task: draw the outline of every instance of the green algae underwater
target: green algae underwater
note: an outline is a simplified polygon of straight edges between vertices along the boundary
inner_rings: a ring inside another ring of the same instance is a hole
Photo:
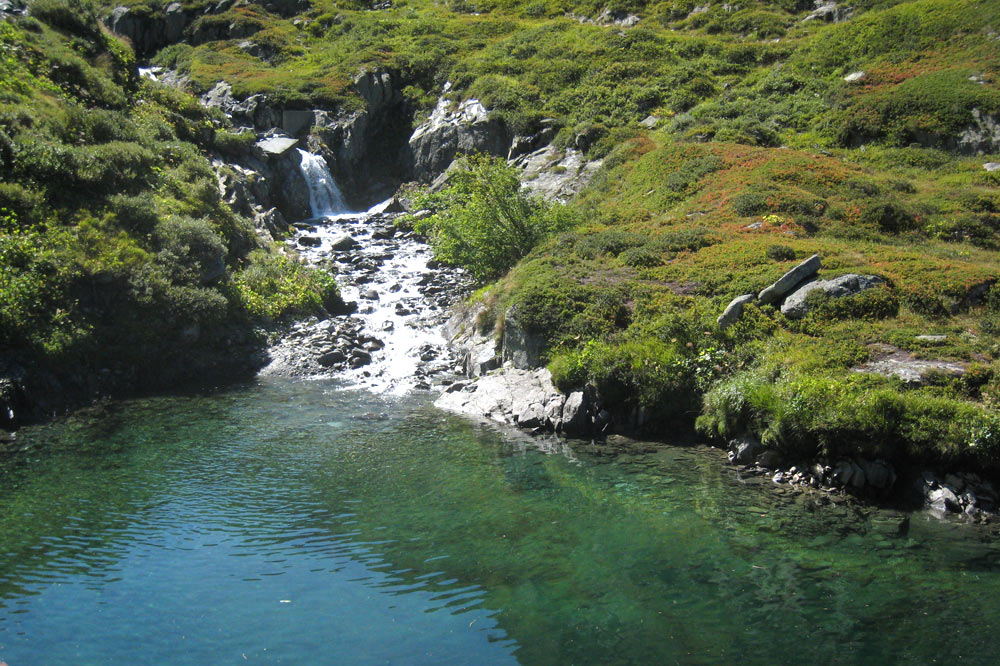
[[[270,380],[228,391],[117,403],[18,433],[17,450],[0,462],[0,659],[10,664],[189,663],[491,664],[788,663],[993,663],[1000,624],[1000,542],[976,528],[914,514],[902,531],[899,514],[814,503],[739,479],[716,450],[697,447],[631,443],[613,455],[584,441],[538,439],[440,412],[422,394],[392,398],[345,390],[333,382]]]

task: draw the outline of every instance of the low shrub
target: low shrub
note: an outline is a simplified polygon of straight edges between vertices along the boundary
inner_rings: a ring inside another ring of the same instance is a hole
[[[319,269],[311,268],[284,254],[255,249],[248,257],[248,264],[232,278],[240,304],[250,314],[275,320],[291,315],[317,314],[324,311],[335,312],[344,308],[333,277]]]

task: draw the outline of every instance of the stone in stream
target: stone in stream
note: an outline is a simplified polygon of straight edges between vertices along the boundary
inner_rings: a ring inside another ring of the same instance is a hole
[[[349,364],[352,368],[358,368],[370,364],[372,360],[371,354],[362,349],[354,349],[351,353]]]
[[[329,367],[343,362],[347,360],[347,355],[341,350],[335,349],[324,354],[317,359],[317,362],[324,367]]]
[[[373,289],[368,289],[360,296],[363,298],[369,300],[379,300],[379,294],[377,290]]]
[[[299,244],[306,247],[317,247],[321,245],[323,240],[318,237],[314,236],[301,236],[298,240]]]
[[[331,249],[338,251],[343,251],[353,249],[359,247],[359,242],[348,234],[343,234],[336,237],[331,240]]]

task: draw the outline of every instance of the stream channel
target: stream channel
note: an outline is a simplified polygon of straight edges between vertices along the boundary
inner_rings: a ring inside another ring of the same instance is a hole
[[[365,226],[375,213],[329,216],[301,232],[321,239],[308,252],[329,256],[332,239],[349,232],[363,245],[345,265],[368,265],[375,254],[387,254],[363,288],[384,292],[350,318],[359,338],[380,337],[370,363],[308,379],[279,371],[227,390],[111,403],[17,433],[18,452],[0,459],[0,660],[12,666],[35,664],[770,664],[793,663],[864,664],[995,663],[1000,652],[1000,540],[980,528],[932,518],[816,501],[814,496],[776,493],[767,479],[741,479],[720,452],[705,447],[618,441],[607,444],[526,435],[439,411],[431,405],[436,393],[416,386],[435,378],[412,380],[421,354],[442,341],[432,328],[408,324],[443,314],[408,313],[427,268],[424,249],[377,248]],[[314,321],[301,340],[344,325]]]

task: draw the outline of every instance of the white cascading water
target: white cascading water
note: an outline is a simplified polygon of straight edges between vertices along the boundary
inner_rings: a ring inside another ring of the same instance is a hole
[[[313,217],[318,218],[343,214],[348,212],[348,208],[338,187],[324,160],[321,156],[310,153],[301,149],[297,149],[300,155],[300,169],[309,187],[310,204]]]
[[[346,212],[347,208],[322,158],[302,151],[302,172],[314,197],[311,202],[315,219],[295,224],[300,231],[288,241],[308,263],[329,265],[334,269],[343,299],[359,303],[355,314],[303,326],[272,352],[272,363],[262,374],[291,374],[297,376],[335,376],[346,380],[350,385],[378,392],[401,394],[415,388],[430,388],[442,373],[455,368],[440,326],[447,317],[447,303],[466,287],[460,272],[429,270],[430,248],[411,233],[395,232],[391,215],[383,214],[387,201],[364,212]],[[317,373],[315,363],[325,350],[335,348],[347,351],[348,360]],[[370,354],[370,361],[354,366],[351,348],[361,347]]]

